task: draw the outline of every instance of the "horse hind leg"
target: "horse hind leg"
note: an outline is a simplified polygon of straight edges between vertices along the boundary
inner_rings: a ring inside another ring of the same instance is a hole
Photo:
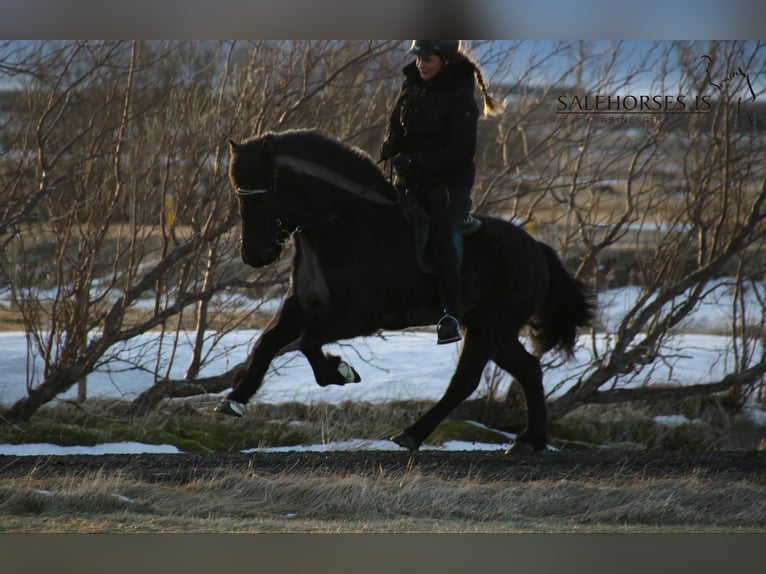
[[[438,424],[459,404],[473,393],[478,386],[483,370],[490,357],[490,343],[469,329],[464,340],[464,344],[456,370],[443,397],[412,425],[391,439],[399,445],[411,451],[416,451],[427,437],[431,434]]]
[[[542,378],[542,370],[538,358],[528,352],[519,340],[515,339],[509,344],[497,349],[492,358],[497,365],[512,375],[521,385],[524,391],[527,413],[527,427],[507,452],[524,454],[543,450],[547,444],[547,415]]]

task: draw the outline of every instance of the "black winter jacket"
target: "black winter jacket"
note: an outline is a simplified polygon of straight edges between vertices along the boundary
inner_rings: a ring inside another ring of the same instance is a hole
[[[387,159],[401,153],[411,156],[413,172],[398,174],[406,183],[412,176],[438,180],[446,184],[469,187],[473,185],[475,174],[474,160],[479,112],[474,96],[475,84],[474,67],[469,61],[457,60],[447,64],[431,81],[422,81],[414,61],[403,69],[405,79],[390,118],[381,152],[382,159]]]

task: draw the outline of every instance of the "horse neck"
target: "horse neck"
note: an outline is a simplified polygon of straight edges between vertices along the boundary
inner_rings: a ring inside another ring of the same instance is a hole
[[[344,225],[361,226],[381,219],[394,219],[401,216],[401,211],[397,205],[383,198],[375,201],[333,183],[298,173],[288,173],[281,169],[277,177],[278,201],[281,209],[280,218],[284,223],[295,227],[307,228],[319,226],[323,227],[335,225],[340,221],[346,221]]]

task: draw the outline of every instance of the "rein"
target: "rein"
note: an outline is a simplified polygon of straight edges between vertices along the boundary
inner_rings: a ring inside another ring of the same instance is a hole
[[[333,222],[340,217],[340,213],[352,203],[361,199],[383,204],[396,204],[389,200],[367,191],[365,186],[354,182],[343,176],[314,163],[287,155],[276,155],[274,159],[273,172],[273,190],[262,188],[249,189],[245,188],[236,188],[235,193],[237,197],[244,198],[265,195],[271,199],[275,213],[278,193],[278,176],[281,168],[287,167],[292,170],[298,175],[316,177],[324,181],[347,191],[351,196],[335,208],[331,214],[324,218],[324,223]],[[292,231],[284,227],[281,220],[277,217],[275,223],[279,229],[275,238],[278,243],[283,244],[287,243],[291,237],[303,231],[303,227],[298,225]],[[389,183],[393,178],[389,172]]]

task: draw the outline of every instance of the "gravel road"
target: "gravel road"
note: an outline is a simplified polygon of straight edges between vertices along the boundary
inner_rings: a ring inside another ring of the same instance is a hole
[[[309,473],[328,477],[353,475],[374,476],[384,472],[389,476],[415,471],[423,475],[446,480],[470,478],[482,481],[518,482],[567,480],[600,481],[646,479],[675,479],[687,477],[708,480],[748,481],[757,484],[766,484],[766,451],[709,452],[641,450],[635,451],[591,449],[562,451],[523,456],[506,455],[501,452],[455,452],[425,451],[412,454],[405,452],[356,451],[344,452],[167,454],[124,455],[0,456],[0,480],[28,476],[43,478],[101,471],[106,473],[119,472],[124,476],[151,483],[184,484],[229,472],[242,472],[267,475],[288,472],[294,474]]]

